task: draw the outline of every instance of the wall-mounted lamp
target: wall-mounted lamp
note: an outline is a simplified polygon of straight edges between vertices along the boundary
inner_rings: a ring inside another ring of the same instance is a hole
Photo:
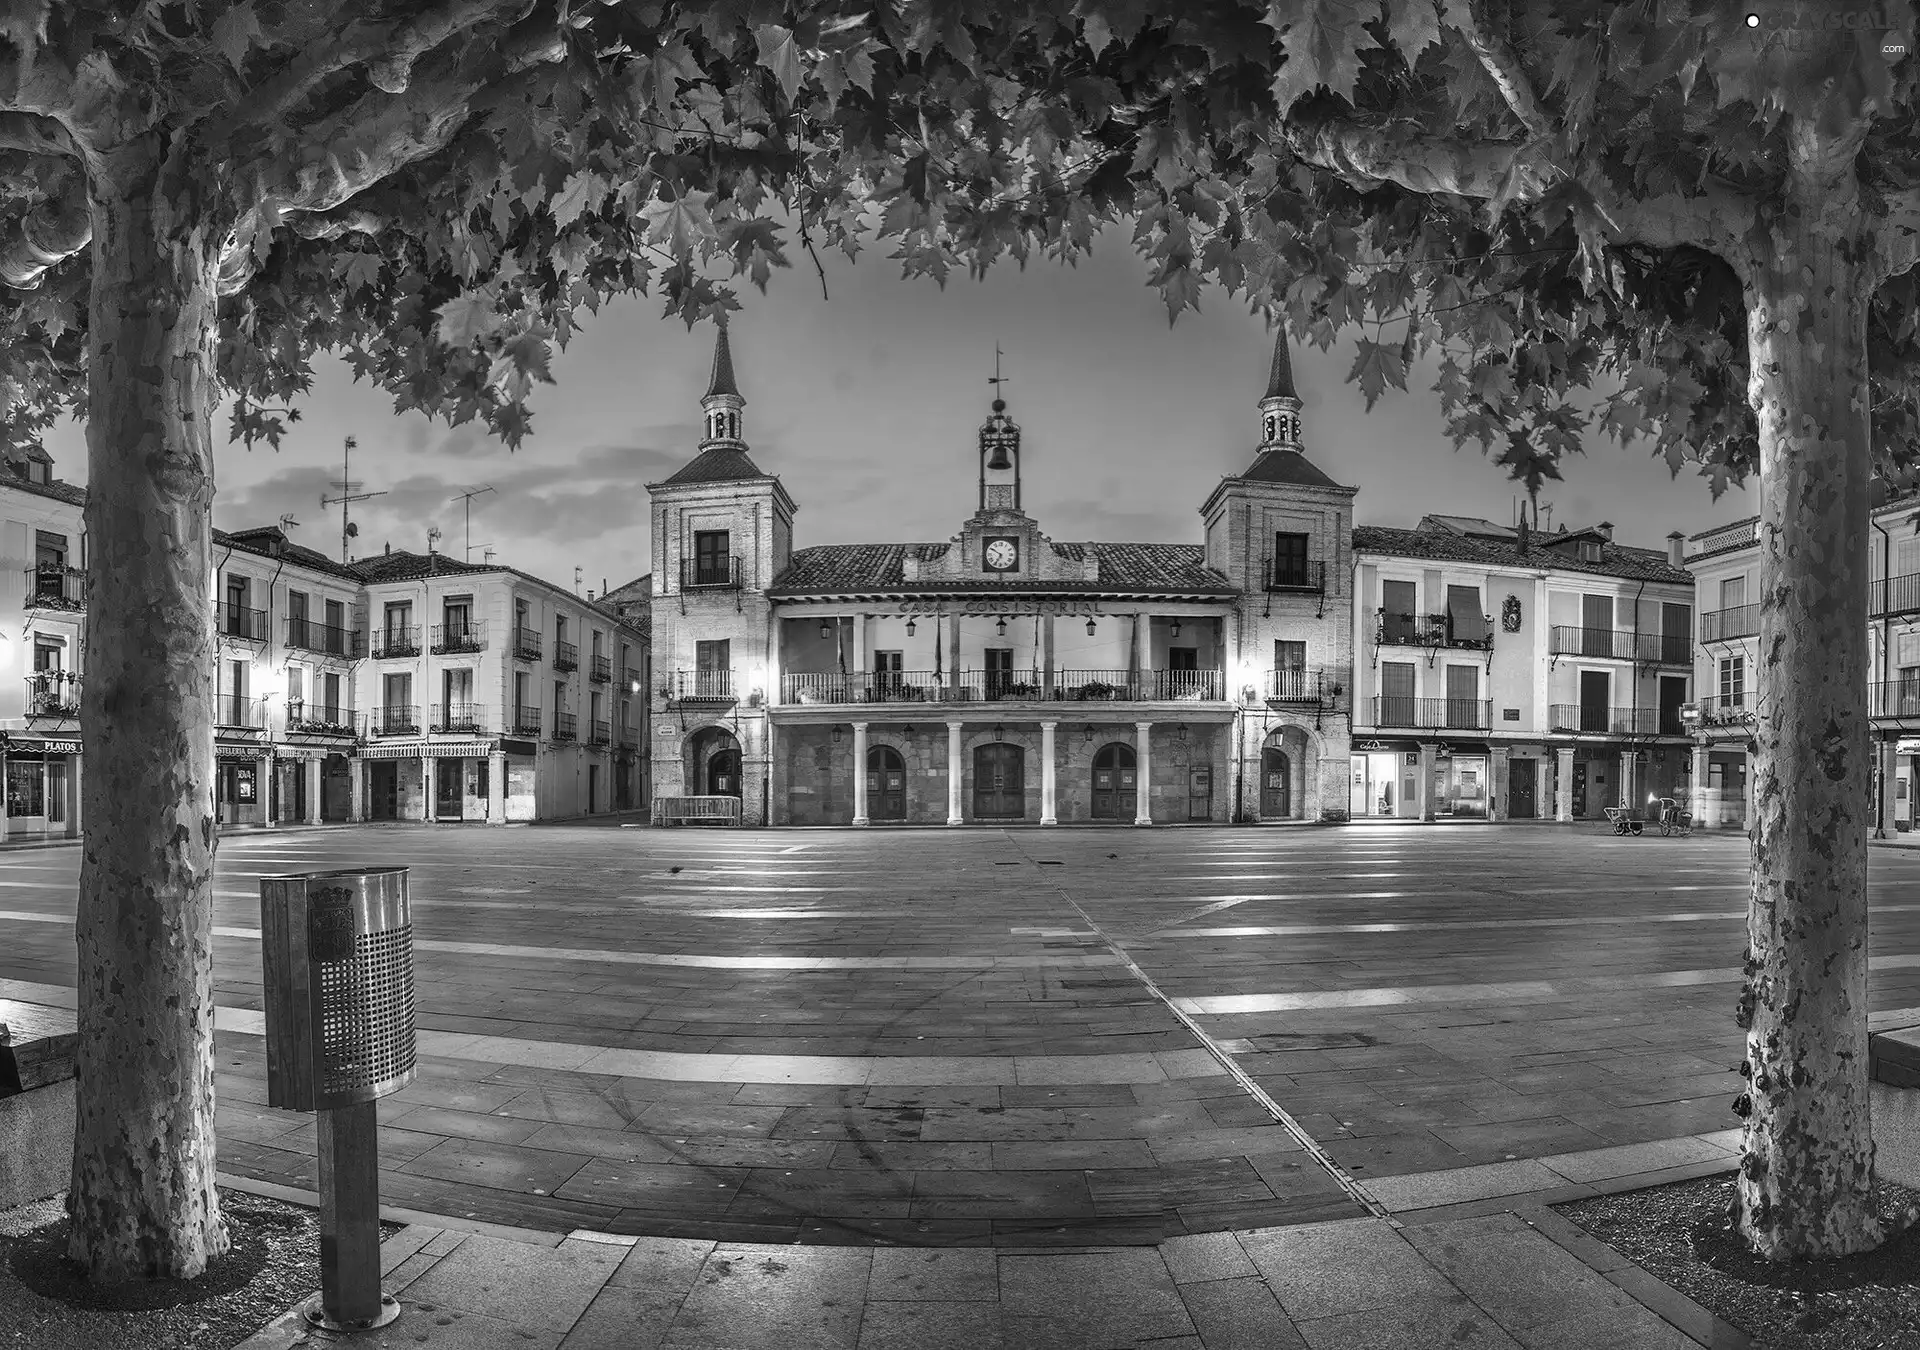
[[[1176,738],[1179,742],[1184,743],[1188,740],[1189,733],[1187,725],[1183,723],[1178,725],[1176,732]]]
[[[915,635],[916,629],[916,621],[911,617],[906,622],[905,629],[907,636],[911,637]]]
[[[1096,635],[1097,626],[1096,621],[1091,618],[1087,621],[1086,630],[1089,636]]]
[[[913,728],[912,724],[907,724],[903,729],[902,733],[904,736],[911,737],[913,733]]]
[[[841,729],[838,725],[834,725],[831,730],[831,740],[833,744],[839,744],[842,740],[842,733]]]
[[[1171,623],[1170,630],[1170,636],[1177,638],[1180,634],[1181,630],[1181,625],[1179,619],[1175,618]]]
[[[1095,737],[1095,730],[1091,724],[1086,724],[1084,731],[1084,739],[1087,744],[1091,744]]]
[[[823,640],[830,638],[833,634],[833,626],[830,620],[823,619],[821,623],[820,632],[820,636]]]
[[[1003,728],[1001,724],[996,723],[993,729],[993,737],[996,743],[1001,742],[1004,735]]]
[[[1006,632],[1007,626],[1004,618],[1000,618],[997,622],[997,633],[1003,636]]]

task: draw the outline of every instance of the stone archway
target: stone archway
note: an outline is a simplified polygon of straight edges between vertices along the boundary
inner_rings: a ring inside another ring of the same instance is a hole
[[[687,742],[687,780],[692,789],[692,795],[743,797],[741,751],[739,740],[726,728],[708,727],[692,733]]]
[[[1318,748],[1311,733],[1299,726],[1284,726],[1272,730],[1263,741],[1259,756],[1259,790],[1257,794],[1257,809],[1261,820],[1297,820],[1318,818]]]

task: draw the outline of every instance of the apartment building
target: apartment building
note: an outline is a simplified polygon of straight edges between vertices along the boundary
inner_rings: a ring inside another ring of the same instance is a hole
[[[74,837],[81,831],[80,782],[84,745],[79,719],[80,683],[83,675],[86,541],[82,517],[84,490],[53,478],[51,458],[37,449],[12,473],[0,468],[0,755],[6,807],[0,814],[0,838]]]

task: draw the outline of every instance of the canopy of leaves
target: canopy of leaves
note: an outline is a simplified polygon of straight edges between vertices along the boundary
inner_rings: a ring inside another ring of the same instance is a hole
[[[1920,226],[1917,61],[1881,48],[1914,34],[1825,26],[1826,5],[1785,0],[1330,0],[916,0],[369,0],[195,0],[127,6],[112,0],[37,1],[0,18],[0,279],[0,389],[8,444],[27,443],[61,411],[84,412],[87,176],[111,146],[147,134],[169,145],[174,200],[224,231],[219,373],[237,398],[235,435],[278,441],[282,405],[307,388],[315,354],[336,351],[404,408],[486,425],[512,445],[529,430],[528,397],[577,326],[612,295],[652,291],[690,324],[735,307],[741,279],[760,287],[800,249],[886,247],[909,277],[978,273],[1004,257],[1074,260],[1108,222],[1125,222],[1172,317],[1215,286],[1322,346],[1358,328],[1353,375],[1370,402],[1431,358],[1456,444],[1479,443],[1533,486],[1591,431],[1648,437],[1675,468],[1696,459],[1717,488],[1756,464],[1738,270],[1685,228],[1695,209],[1726,196],[1764,204],[1778,189],[1795,125],[1857,124],[1864,202],[1895,231]],[[1877,451],[1903,463],[1914,444],[1920,308],[1907,262],[1889,264],[1870,319]]]

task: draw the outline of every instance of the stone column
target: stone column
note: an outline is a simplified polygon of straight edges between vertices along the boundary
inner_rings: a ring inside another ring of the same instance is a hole
[[[1041,825],[1057,825],[1056,804],[1057,779],[1055,734],[1057,723],[1049,721],[1041,723],[1042,735],[1042,772]],[[1048,636],[1051,637],[1051,618],[1048,622]]]
[[[1556,751],[1555,820],[1561,822],[1572,822],[1573,793],[1574,753],[1573,747],[1558,747]]]
[[[852,825],[857,826],[869,825],[868,806],[867,758],[868,746],[868,722],[857,721],[852,724],[854,733],[853,754],[854,758],[853,775],[854,799]]]
[[[262,823],[269,828],[276,825],[273,797],[273,776],[275,768],[275,760],[270,750],[258,759],[256,794],[256,803]]]
[[[1880,788],[1874,838],[1892,838],[1897,832],[1897,740],[1889,738],[1878,740],[1875,745],[1875,755],[1879,773]]]
[[[363,823],[366,819],[366,784],[368,761],[357,757],[349,757],[349,823]]]
[[[1141,826],[1151,825],[1151,792],[1150,735],[1153,723],[1144,721],[1135,723],[1136,735],[1137,780],[1136,815],[1134,823]]]
[[[786,778],[774,772],[779,766],[776,754],[777,747],[776,728],[770,716],[765,720],[764,732],[766,743],[767,766],[766,771],[766,790],[767,800],[763,805],[763,824],[769,826],[786,823],[784,806],[777,820],[774,808],[775,795],[779,793],[779,800],[785,802],[787,797]]]
[[[1433,780],[1436,764],[1437,743],[1420,743],[1419,748],[1420,757],[1418,787],[1419,817],[1423,822],[1431,822],[1438,818],[1434,799]]]
[[[81,835],[81,778],[83,759],[82,754],[75,754],[69,758],[69,772],[66,777],[66,837],[75,838]],[[0,790],[4,789],[4,770],[0,767]],[[0,819],[4,819],[4,806],[0,804]]]
[[[1509,786],[1510,748],[1506,746],[1494,746],[1492,750],[1488,805],[1488,817],[1489,821],[1509,819],[1507,796]]]
[[[1712,828],[1715,823],[1708,799],[1709,753],[1707,742],[1700,738],[1692,747],[1690,809],[1696,828]]]
[[[1151,674],[1145,666],[1150,655],[1149,620],[1143,612],[1135,611],[1133,618],[1129,664],[1129,673],[1136,683],[1134,697],[1151,697]]]
[[[948,722],[948,825],[955,826],[964,823],[962,787],[962,722]]]
[[[306,824],[319,824],[321,819],[320,804],[322,773],[322,760],[314,756],[303,762],[301,767],[307,778],[306,805]]]
[[[437,761],[432,757],[423,753],[419,762],[421,766],[422,820],[429,822],[435,820],[435,770]]]
[[[869,615],[864,612],[857,612],[853,619],[854,659],[854,673],[863,676],[869,669]]]
[[[507,758],[504,752],[496,751],[489,755],[488,792],[486,818],[489,823],[504,824],[507,774]]]

